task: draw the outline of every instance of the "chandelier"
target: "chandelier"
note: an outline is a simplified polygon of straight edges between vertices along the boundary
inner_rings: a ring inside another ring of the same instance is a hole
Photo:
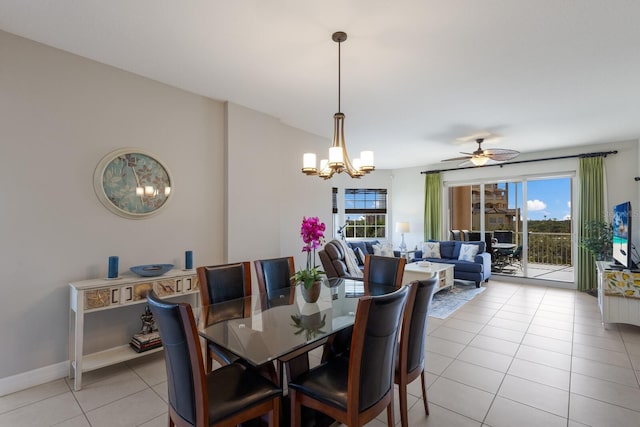
[[[320,169],[316,167],[316,153],[305,153],[303,156],[303,165],[302,172],[307,175],[317,175],[324,179],[329,179],[336,173],[340,173],[345,172],[353,178],[359,178],[375,169],[373,151],[362,151],[359,158],[354,158],[352,162],[348,156],[345,143],[344,134],[344,124],[345,116],[341,111],[340,105],[341,81],[341,55],[340,46],[347,38],[347,34],[343,32],[335,32],[332,36],[332,40],[338,44],[338,112],[334,114],[334,128],[333,143],[329,150],[329,158],[320,160]]]

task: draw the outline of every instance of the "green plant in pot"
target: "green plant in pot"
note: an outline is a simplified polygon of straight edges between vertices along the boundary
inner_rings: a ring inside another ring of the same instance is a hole
[[[316,250],[324,241],[325,224],[320,221],[318,217],[303,217],[300,234],[304,243],[302,251],[307,253],[306,267],[297,271],[292,278],[296,283],[302,285],[302,291],[305,301],[310,302],[316,302],[319,296],[322,276],[325,273],[315,264],[316,260]]]
[[[612,256],[613,228],[612,224],[605,221],[590,221],[585,224],[583,233],[579,245],[593,254],[597,261],[601,261],[610,260]]]

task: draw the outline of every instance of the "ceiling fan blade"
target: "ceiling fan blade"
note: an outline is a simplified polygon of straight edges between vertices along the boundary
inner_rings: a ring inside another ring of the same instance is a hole
[[[506,161],[511,160],[518,156],[517,154],[498,154],[490,156],[490,158],[499,162],[503,162]]]
[[[484,150],[484,154],[491,154],[489,155],[498,154],[513,154],[517,155],[521,153],[520,152],[515,150],[496,148],[490,148]]]
[[[514,150],[500,149],[495,149],[491,150],[485,150],[483,154],[485,156],[497,161],[505,161],[510,160],[516,157],[520,154],[519,152]]]
[[[473,155],[466,155],[468,156],[463,156],[452,158],[442,160],[442,162],[451,161],[467,160],[473,157],[471,156]]]

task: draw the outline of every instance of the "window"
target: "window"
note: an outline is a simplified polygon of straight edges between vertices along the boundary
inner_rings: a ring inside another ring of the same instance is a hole
[[[345,217],[347,225],[345,232],[345,238],[386,238],[387,199],[387,189],[345,189]]]

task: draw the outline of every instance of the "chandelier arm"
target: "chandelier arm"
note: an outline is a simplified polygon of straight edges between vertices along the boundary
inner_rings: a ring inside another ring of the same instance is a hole
[[[344,166],[343,169],[353,178],[358,178],[363,175],[361,172],[354,168],[351,162],[347,152],[346,147],[344,136],[344,115],[342,118],[342,125],[340,128],[340,144],[342,149]]]

